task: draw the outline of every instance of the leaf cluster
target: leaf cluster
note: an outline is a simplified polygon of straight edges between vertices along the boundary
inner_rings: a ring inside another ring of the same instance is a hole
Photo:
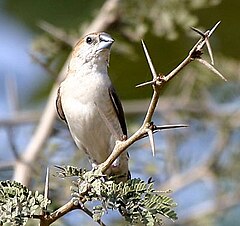
[[[43,195],[36,192],[29,191],[25,186],[15,181],[10,181],[0,181],[0,225],[3,225],[5,223],[11,223],[11,225],[22,225],[26,224],[27,220],[33,216],[33,215],[38,213],[42,210],[46,208],[50,201],[45,199]]]
[[[88,201],[97,201],[97,205],[93,206],[93,219],[98,222],[104,214],[109,210],[118,210],[125,219],[128,222],[132,225],[140,223],[150,226],[160,224],[162,223],[162,216],[166,217],[172,220],[178,219],[176,213],[173,209],[176,205],[170,197],[164,192],[160,192],[153,189],[154,184],[150,179],[147,183],[140,179],[131,179],[125,182],[116,183],[113,178],[109,178],[104,175],[97,169],[87,172],[80,170],[72,169],[72,167],[68,167],[64,173],[69,176],[69,171],[73,172],[77,172],[78,177],[77,181],[73,181],[72,192],[73,201],[75,205],[81,205]],[[79,176],[80,171],[84,173]],[[72,176],[76,176],[73,173]]]

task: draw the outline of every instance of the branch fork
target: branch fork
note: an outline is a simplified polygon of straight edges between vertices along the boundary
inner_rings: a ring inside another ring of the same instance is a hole
[[[157,73],[152,62],[151,58],[149,54],[146,46],[143,40],[141,41],[142,45],[152,76],[152,80],[138,85],[135,87],[140,87],[148,85],[152,85],[153,91],[152,97],[143,123],[139,130],[137,131],[125,141],[117,142],[112,153],[105,162],[99,165],[100,170],[104,173],[110,166],[119,155],[127,149],[130,145],[138,140],[148,136],[149,138],[153,156],[155,155],[155,149],[154,138],[153,134],[160,131],[164,129],[181,128],[188,126],[184,124],[175,125],[155,126],[151,120],[155,110],[160,95],[160,91],[164,85],[177,75],[179,72],[191,62],[195,60],[200,63],[207,67],[209,70],[213,72],[225,81],[227,81],[225,77],[213,66],[214,64],[213,56],[210,44],[209,39],[220,23],[220,21],[214,25],[212,29],[203,32],[195,28],[191,28],[201,36],[201,37],[197,43],[193,47],[189,52],[188,56],[174,69],[170,73],[165,76]],[[211,64],[201,58],[203,48],[206,44],[211,61]]]

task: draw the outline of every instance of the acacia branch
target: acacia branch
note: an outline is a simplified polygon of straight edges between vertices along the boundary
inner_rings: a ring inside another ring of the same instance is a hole
[[[148,63],[153,77],[152,81],[148,82],[144,84],[140,84],[139,86],[151,84],[153,88],[153,92],[151,100],[145,117],[142,126],[131,136],[127,140],[123,141],[117,141],[113,151],[106,161],[99,166],[102,172],[104,173],[119,156],[123,152],[132,144],[143,137],[148,133],[152,118],[159,99],[162,88],[172,79],[184,68],[190,63],[195,60],[201,59],[202,51],[203,47],[209,42],[210,35],[211,36],[220,22],[218,22],[212,29],[207,31],[203,33],[204,37],[201,37],[198,41],[189,52],[188,56],[174,69],[170,73],[165,76],[156,73],[150,57],[146,47],[142,40],[143,47],[146,57]],[[225,79],[222,75],[220,77]],[[216,70],[210,70],[214,72]],[[214,68],[213,66],[210,67]],[[218,73],[215,74],[219,75]]]
[[[81,210],[86,213],[86,214],[92,218],[93,218],[93,213],[86,207],[82,204],[75,205],[71,199],[70,201],[65,204],[58,209],[53,212],[54,213],[48,214],[46,213],[42,215],[37,215],[33,216],[33,218],[38,219],[40,219],[40,223],[39,226],[48,226],[50,225],[63,216],[68,213],[74,210],[78,210],[77,209]],[[100,220],[99,220],[96,222],[100,225],[105,226],[105,224]]]

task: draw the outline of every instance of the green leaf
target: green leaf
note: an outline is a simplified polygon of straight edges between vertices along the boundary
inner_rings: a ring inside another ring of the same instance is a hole
[[[25,225],[29,217],[37,213],[44,208],[44,210],[51,201],[44,199],[43,195],[36,192],[29,191],[26,187],[19,183],[14,181],[0,181],[0,220],[1,224],[7,223],[11,223],[13,225]]]
[[[162,217],[166,217],[172,220],[176,220],[177,216],[173,208],[177,205],[173,201],[171,197],[169,197],[167,192],[160,192],[153,189],[154,183],[150,181],[146,182],[138,178],[136,178],[126,181],[125,183],[121,182],[117,184],[115,181],[107,177],[97,170],[93,170],[85,173],[84,172],[79,176],[78,180],[73,182],[72,191],[75,191],[72,195],[73,199],[77,202],[81,201],[80,197],[84,196],[85,199],[89,201],[97,201],[101,203],[101,205],[97,205],[93,207],[93,217],[95,221],[100,220],[102,216],[106,213],[107,209],[117,209],[125,219],[125,220],[131,224],[135,224],[142,223],[149,226],[163,223],[162,222]]]

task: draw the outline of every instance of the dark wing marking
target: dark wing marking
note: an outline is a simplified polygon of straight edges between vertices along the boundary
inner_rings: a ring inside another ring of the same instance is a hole
[[[115,89],[111,86],[109,89],[109,94],[114,107],[116,113],[122,129],[123,133],[123,134],[127,136],[127,130],[124,114],[123,108],[121,103],[116,93]]]
[[[63,110],[61,101],[60,88],[59,86],[57,93],[56,106],[57,112],[60,118],[66,122],[67,123]]]

